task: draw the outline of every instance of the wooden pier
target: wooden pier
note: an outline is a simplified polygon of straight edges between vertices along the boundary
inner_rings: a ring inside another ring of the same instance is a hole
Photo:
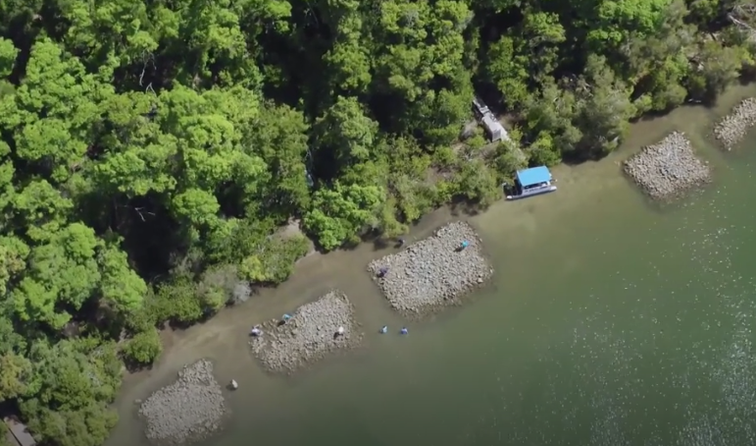
[[[21,446],[36,446],[36,442],[24,424],[19,421],[16,417],[8,416],[3,419],[4,422],[8,429],[8,439],[12,445]]]

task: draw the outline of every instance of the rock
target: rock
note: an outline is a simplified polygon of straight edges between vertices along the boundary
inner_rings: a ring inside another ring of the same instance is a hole
[[[693,188],[710,182],[711,176],[711,171],[707,163],[697,157],[689,140],[681,132],[673,132],[658,143],[646,147],[623,163],[623,171],[652,199],[660,201],[671,201],[680,197],[686,192]]]
[[[214,377],[212,363],[207,360],[201,360],[191,365],[186,366],[179,372],[177,381],[155,392],[140,405],[139,413],[146,421],[147,426],[145,434],[150,441],[157,444],[178,445],[202,440],[221,429],[223,419],[227,414],[221,387]]]
[[[756,98],[747,98],[739,104],[726,116],[717,123],[714,128],[714,134],[715,138],[720,144],[723,149],[729,151],[745,137],[748,131],[756,122]]]
[[[482,253],[482,242],[471,226],[465,222],[454,222],[439,228],[431,237],[411,245],[398,253],[389,255],[371,262],[367,268],[392,307],[406,316],[421,317],[434,313],[444,307],[460,303],[460,298],[490,279],[493,274],[493,270]],[[389,269],[383,277],[378,277],[378,273],[383,266]],[[469,241],[469,246],[462,250],[458,249],[463,240]]]
[[[361,344],[364,334],[359,331],[359,325],[354,318],[354,310],[352,305],[344,294],[338,291],[332,291],[313,302],[300,306],[285,324],[279,325],[278,318],[264,323],[266,336],[251,339],[250,344],[253,353],[268,372],[290,374],[320,360],[335,351],[355,348]]]

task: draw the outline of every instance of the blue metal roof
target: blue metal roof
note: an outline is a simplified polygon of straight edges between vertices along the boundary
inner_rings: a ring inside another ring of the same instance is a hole
[[[551,181],[552,178],[549,169],[545,166],[540,166],[523,170],[517,172],[517,179],[522,187],[525,187]]]

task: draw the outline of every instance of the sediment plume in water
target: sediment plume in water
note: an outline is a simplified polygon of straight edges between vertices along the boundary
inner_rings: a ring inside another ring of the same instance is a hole
[[[179,372],[177,381],[153,393],[140,407],[139,414],[145,419],[147,426],[145,433],[148,439],[158,445],[179,445],[202,440],[221,429],[223,419],[227,413],[221,387],[213,375],[213,364],[207,360],[201,360],[193,364],[186,366]]]
[[[278,319],[265,322],[258,327],[263,331],[261,335],[251,337],[250,345],[253,353],[268,372],[290,374],[318,361],[337,351],[350,349],[360,346],[364,335],[355,319],[353,306],[346,296],[339,291],[333,291],[312,302],[301,306],[285,321]],[[340,326],[344,332],[339,333]]]
[[[461,304],[461,298],[490,279],[494,271],[482,251],[482,241],[472,227],[467,222],[455,222],[439,228],[431,237],[408,246],[401,251],[370,262],[367,268],[392,307],[396,310],[408,316],[423,316],[436,312],[445,307]],[[465,249],[460,249],[462,241],[466,241],[470,244]],[[385,267],[385,274],[380,274]]]
[[[646,147],[623,163],[623,171],[651,198],[658,201],[671,201],[681,197],[690,190],[710,182],[711,178],[711,170],[706,162],[698,158],[689,140],[680,132],[673,132],[658,143]]]
[[[737,144],[741,142],[748,132],[756,123],[756,98],[747,98],[742,101],[726,116],[717,123],[714,128],[714,136],[724,150],[731,151]]]

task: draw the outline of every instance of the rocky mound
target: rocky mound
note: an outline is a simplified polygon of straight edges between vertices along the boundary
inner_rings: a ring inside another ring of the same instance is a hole
[[[747,98],[734,108],[729,115],[726,116],[715,125],[714,130],[714,135],[716,139],[725,150],[729,151],[741,141],[746,135],[749,130],[756,122],[756,98]]]
[[[211,434],[221,429],[226,410],[221,387],[214,377],[212,362],[205,360],[201,360],[180,370],[176,382],[157,391],[141,404],[139,413],[147,422],[146,437],[156,444],[178,445],[205,439]]]
[[[708,164],[697,157],[689,140],[681,132],[673,132],[658,143],[647,147],[623,163],[623,170],[652,199],[662,201],[670,201],[679,197],[692,188],[709,182],[711,174]]]
[[[482,242],[472,227],[467,222],[456,222],[441,227],[431,237],[411,245],[398,253],[370,262],[368,269],[392,307],[407,316],[423,316],[434,312],[444,307],[461,303],[460,298],[492,277],[493,270],[482,252]],[[470,245],[464,249],[459,249],[462,241],[467,241]],[[387,269],[383,276],[379,277],[382,267]]]
[[[292,373],[323,358],[332,352],[356,347],[362,343],[363,334],[354,318],[354,310],[352,305],[344,294],[337,291],[332,291],[313,302],[300,306],[285,323],[280,320],[271,320],[261,325],[262,336],[252,337],[250,343],[251,349],[266,370],[275,373]],[[338,334],[339,327],[343,327],[343,334]]]

